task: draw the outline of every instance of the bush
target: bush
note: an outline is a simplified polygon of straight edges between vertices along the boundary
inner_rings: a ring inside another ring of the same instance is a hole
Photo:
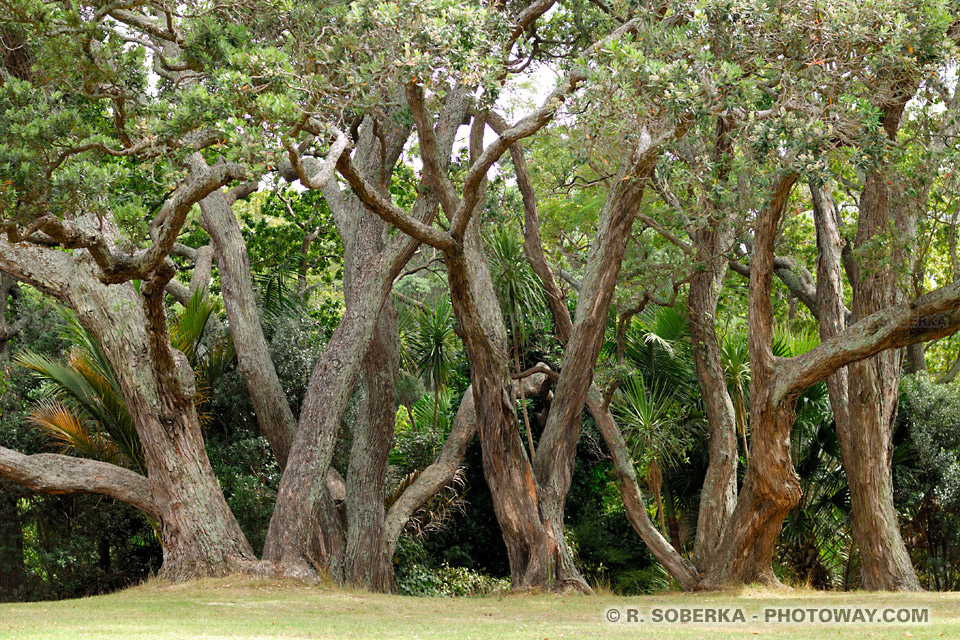
[[[445,562],[437,568],[432,568],[426,564],[427,554],[418,540],[407,536],[400,539],[398,546],[396,581],[396,589],[398,594],[413,596],[456,597],[477,596],[505,592],[510,588],[509,580],[492,577],[484,573],[464,567],[454,567]]]

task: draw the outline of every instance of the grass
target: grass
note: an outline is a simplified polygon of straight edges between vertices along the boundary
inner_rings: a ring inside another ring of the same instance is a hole
[[[696,638],[753,638],[757,637],[806,639],[845,638],[960,638],[960,593],[896,594],[830,594],[805,590],[777,591],[745,589],[737,592],[680,594],[636,597],[533,594],[454,599],[387,596],[323,587],[316,588],[243,578],[230,578],[171,585],[156,581],[110,595],[67,601],[0,605],[0,639],[120,639],[124,640],[153,639],[197,640],[271,638],[523,638],[556,640],[560,638],[654,638],[661,640]],[[783,624],[763,622],[762,607],[929,607],[931,620],[925,624]],[[745,623],[722,624],[608,623],[603,618],[611,606],[623,611],[634,606],[642,617],[661,607],[707,607],[742,608],[747,619]]]

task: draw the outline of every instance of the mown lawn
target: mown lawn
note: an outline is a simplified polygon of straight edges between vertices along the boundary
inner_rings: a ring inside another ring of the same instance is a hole
[[[185,640],[273,638],[530,638],[534,639],[625,638],[773,638],[955,638],[960,639],[960,594],[827,594],[808,591],[767,591],[747,589],[739,592],[683,594],[637,597],[530,594],[455,599],[385,596],[238,578],[169,585],[156,581],[112,595],[57,602],[0,605],[0,639],[170,639]],[[915,624],[820,624],[764,623],[762,608],[860,607],[877,608],[930,608],[930,622]],[[742,609],[748,621],[732,623],[671,624],[649,622],[653,609],[703,607]],[[606,611],[615,606],[625,621],[628,608],[635,608],[646,623],[605,622]]]

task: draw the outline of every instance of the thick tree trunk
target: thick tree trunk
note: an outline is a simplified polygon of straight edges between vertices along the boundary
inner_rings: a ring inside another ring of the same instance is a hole
[[[896,412],[904,349],[893,349],[852,364],[828,377],[827,384],[837,429],[842,461],[851,493],[853,534],[861,553],[862,584],[865,588],[881,590],[916,590],[920,587],[901,536],[894,504],[891,473],[892,433]],[[841,274],[844,256],[844,243],[839,230],[839,217],[831,195],[827,187],[811,183],[818,242],[817,312],[821,339],[827,340],[844,330],[846,321]],[[856,242],[859,247],[886,231],[892,220],[906,233],[904,239],[909,246],[915,235],[915,225],[904,202],[893,202],[893,190],[884,171],[868,173],[861,199]],[[871,314],[902,303],[904,298],[893,266],[865,268],[861,265],[852,270],[860,276],[850,280],[853,292],[852,317],[854,322]],[[883,127],[891,139],[895,138],[902,113],[901,106],[888,109]],[[908,347],[914,354],[913,368],[925,369],[922,342]],[[892,245],[895,260],[906,260],[907,246]]]
[[[904,371],[907,374],[913,374],[928,371],[927,367],[925,353],[925,346],[922,342],[905,347],[906,357]]]
[[[176,580],[205,576],[216,576],[246,569],[255,557],[227,504],[207,457],[194,402],[193,373],[184,357],[170,348],[163,304],[147,305],[130,284],[104,286],[91,273],[89,278],[74,280],[71,287],[71,302],[82,323],[94,334],[117,373],[128,409],[135,422],[146,462],[151,495],[160,515],[160,529],[164,558],[161,576]]]
[[[772,554],[784,518],[800,499],[800,485],[792,463],[790,448],[796,393],[779,398],[776,386],[778,363],[772,352],[773,324],[772,288],[774,271],[774,250],[779,223],[797,176],[787,175],[777,181],[769,203],[761,212],[755,225],[755,238],[750,274],[749,297],[749,344],[751,367],[751,430],[750,465],[735,509],[707,566],[699,568],[706,573],[702,585],[708,587],[755,582],[778,583],[772,571]]]
[[[329,532],[323,535],[330,537],[325,544],[314,539],[316,531],[314,521],[325,495],[322,489],[325,483],[342,417],[361,371],[361,364],[372,339],[380,309],[391,282],[383,283],[383,277],[374,271],[357,283],[366,295],[351,309],[347,309],[312,374],[288,461],[280,485],[275,509],[270,522],[263,554],[265,560],[275,563],[283,574],[314,581],[317,567],[329,567],[335,536]]]
[[[603,341],[608,311],[617,283],[617,278],[637,212],[641,203],[647,181],[662,150],[647,136],[624,158],[618,175],[600,218],[597,234],[588,257],[571,332],[564,351],[564,364],[536,454],[535,470],[539,492],[541,518],[551,539],[550,549],[555,549],[556,576],[559,580],[585,590],[589,589],[573,562],[563,536],[565,502],[572,478],[584,404]]]
[[[384,593],[392,592],[394,577],[391,546],[386,538],[385,485],[388,457],[394,441],[394,430],[398,403],[396,397],[396,380],[400,365],[399,347],[396,314],[392,298],[388,298],[381,309],[377,329],[363,362],[364,400],[352,442],[347,480],[347,535],[343,569],[345,583]]]
[[[719,255],[716,229],[710,228],[698,232],[695,240],[706,268],[692,277],[688,296],[689,322],[696,372],[709,428],[709,463],[701,493],[694,558],[695,566],[707,566],[719,543],[722,532],[736,505],[738,454],[735,414],[723,371],[715,324],[716,312],[722,283],[726,269],[726,260]]]
[[[5,273],[0,273],[0,364],[10,361],[10,351],[9,342],[23,329],[25,321],[20,317],[16,317],[11,323],[7,317],[10,303],[20,299],[22,295],[16,279]]]
[[[184,356],[171,348],[161,290],[145,279],[142,296],[131,284],[105,285],[99,280],[97,267],[85,252],[66,253],[2,243],[0,254],[0,268],[60,299],[75,310],[82,324],[92,332],[116,373],[127,408],[133,418],[144,453],[149,483],[149,491],[159,520],[164,562],[161,574],[172,579],[217,575],[245,569],[255,557],[227,504],[207,457],[194,402],[194,374]]]
[[[548,536],[539,514],[536,484],[519,435],[515,402],[513,398],[506,333],[479,234],[479,217],[473,217],[466,232],[462,252],[445,255],[453,307],[460,325],[466,350],[470,360],[472,384],[486,480],[490,489],[494,508],[507,549],[513,585],[517,587],[537,587],[553,585],[555,568],[549,557],[557,551],[548,547]]]
[[[795,417],[792,401],[771,407],[767,398],[751,393],[751,463],[736,505],[710,564],[705,567],[706,573],[702,586],[711,588],[751,583],[780,584],[772,570],[773,551],[785,517],[799,501],[801,490],[790,455],[790,435]]]
[[[202,225],[211,238],[220,275],[224,304],[237,355],[239,368],[250,394],[260,429],[270,444],[281,470],[285,469],[296,426],[296,422],[270,357],[269,348],[262,330],[256,296],[253,286],[246,246],[238,223],[225,194],[218,190],[200,202]]]
[[[864,589],[920,591],[920,586],[901,536],[893,497],[892,474],[892,434],[896,415],[904,349],[893,349],[849,365],[848,421],[836,421],[842,459],[851,493],[851,518],[854,537],[860,550],[862,582]],[[877,235],[886,233],[891,223],[895,223],[907,236],[901,240],[910,244],[916,222],[904,219],[910,216],[904,202],[895,201],[897,191],[890,187],[887,172],[880,171],[868,174],[861,200],[856,241],[858,247],[871,242]],[[900,288],[895,266],[889,265],[878,268],[861,268],[862,278],[852,284],[853,292],[852,309],[854,321],[903,302],[905,297]],[[889,136],[894,140],[903,110],[901,106],[888,110],[884,123]],[[906,247],[893,246],[893,261],[904,260]]]
[[[274,366],[260,320],[245,241],[227,196],[222,191],[216,191],[200,202],[202,224],[210,236],[219,269],[223,298],[240,370],[253,403],[261,433],[266,437],[281,470],[285,469],[297,424]],[[314,507],[312,529],[316,538],[313,542],[318,557],[327,559],[321,566],[329,569],[329,558],[338,557],[343,548],[341,519],[334,501],[338,497],[343,500],[343,480],[335,470],[331,470]],[[197,260],[206,272],[209,257],[198,250]],[[202,274],[198,280],[196,272],[190,289],[195,290],[206,276]]]
[[[276,563],[282,573],[315,580],[317,567],[331,569],[338,575],[367,575],[367,568],[341,568],[348,539],[354,541],[353,559],[365,544],[358,542],[369,534],[355,528],[369,522],[366,514],[348,514],[348,519],[355,523],[353,532],[344,530],[321,503],[330,499],[321,489],[329,472],[333,449],[344,412],[363,369],[364,360],[374,338],[380,314],[396,277],[420,244],[401,236],[390,237],[387,225],[362,206],[351,193],[342,192],[332,180],[322,189],[345,244],[345,313],[314,370],[302,408],[288,466],[283,475],[264,550],[264,559]],[[385,190],[409,128],[399,127],[384,134],[385,149],[373,132],[374,125],[368,120],[360,130],[363,138],[356,153],[360,166],[373,175],[378,189]],[[393,430],[395,416],[391,415],[387,424],[383,406],[361,413],[379,421],[374,426],[361,419],[357,426],[358,433],[373,428],[374,432],[360,437],[383,446],[385,429]],[[363,496],[347,505],[348,510],[365,509],[372,499],[365,488],[359,485],[368,471],[356,471],[347,495]],[[436,209],[435,195],[421,195],[415,206],[417,216],[430,221]],[[319,530],[311,521],[319,517],[328,523]],[[374,572],[382,576],[393,569],[381,568]],[[384,538],[382,533],[372,532],[369,539]],[[444,134],[450,145],[454,136]]]

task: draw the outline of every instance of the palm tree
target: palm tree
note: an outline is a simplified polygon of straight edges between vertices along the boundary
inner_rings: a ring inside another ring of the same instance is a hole
[[[433,416],[433,432],[437,432],[438,415],[441,391],[448,385],[456,360],[457,345],[456,326],[451,304],[445,297],[437,297],[433,305],[428,305],[421,309],[416,319],[416,330],[412,346],[414,365],[434,395]]]
[[[721,348],[721,363],[727,382],[728,391],[732,400],[737,430],[741,437],[744,450],[744,457],[745,463],[749,463],[749,450],[747,438],[748,431],[749,405],[749,390],[751,375],[749,356],[749,348],[746,336],[742,334],[729,334],[723,337]]]
[[[681,459],[686,444],[679,429],[677,398],[667,385],[647,386],[642,375],[637,373],[624,377],[615,393],[610,407],[627,437],[634,445],[633,457],[645,472],[647,483],[655,499],[662,531],[665,536],[670,536],[666,526],[662,495],[664,470]]]
[[[522,240],[510,227],[502,226],[495,230],[488,243],[494,285],[504,319],[510,330],[517,374],[522,373],[521,351],[528,341],[531,334],[531,320],[541,315],[543,307],[543,296],[540,282],[532,270],[523,251]],[[534,443],[523,388],[520,384],[521,411],[526,431],[530,463],[534,461]]]
[[[125,404],[118,379],[95,339],[72,312],[63,309],[66,337],[73,345],[63,362],[32,352],[24,352],[16,357],[17,363],[31,370],[44,382],[43,397],[28,415],[27,423],[48,435],[68,453],[124,466],[145,475],[143,451],[132,419]],[[214,382],[233,358],[232,342],[222,339],[208,347],[203,341],[204,332],[214,309],[204,291],[198,290],[183,311],[172,318],[170,324],[171,344],[186,356],[197,375],[197,393],[200,404],[208,396]]]

